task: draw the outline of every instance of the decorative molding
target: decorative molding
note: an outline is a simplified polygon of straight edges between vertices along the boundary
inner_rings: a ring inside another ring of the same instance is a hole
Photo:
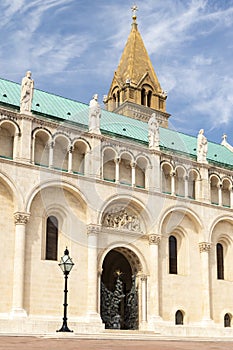
[[[161,235],[155,234],[151,234],[148,236],[149,243],[150,245],[154,244],[152,245],[159,245],[161,241]]]
[[[207,252],[208,254],[211,248],[211,243],[205,242],[201,242],[200,244],[199,242],[199,247],[200,253]]]
[[[91,224],[87,225],[87,233],[88,235],[92,235],[99,234],[101,230],[101,226],[99,225],[94,224]]]
[[[147,276],[146,275],[142,275],[141,274],[140,279],[142,282],[146,282],[147,280]]]
[[[14,214],[14,220],[16,225],[18,224],[22,224],[26,225],[29,220],[30,214],[28,213],[21,212],[17,212],[15,213]]]

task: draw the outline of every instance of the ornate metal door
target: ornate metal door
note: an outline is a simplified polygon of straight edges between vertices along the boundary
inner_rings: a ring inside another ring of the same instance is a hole
[[[129,293],[125,295],[123,291],[123,284],[119,275],[116,282],[115,290],[112,292],[107,289],[103,283],[101,285],[101,315],[102,319],[105,324],[105,329],[138,329],[138,294],[136,286],[135,278],[133,275],[132,283],[132,287]]]

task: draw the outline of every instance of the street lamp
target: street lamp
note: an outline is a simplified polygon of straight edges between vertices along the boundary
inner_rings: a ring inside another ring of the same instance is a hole
[[[68,291],[67,288],[67,284],[68,276],[74,265],[71,258],[70,259],[68,248],[67,250],[67,246],[66,249],[64,252],[64,256],[63,257],[62,256],[59,265],[64,275],[65,280],[64,297],[64,311],[63,322],[62,327],[56,332],[74,332],[68,328],[67,323],[67,305],[68,307],[67,300],[67,295]]]

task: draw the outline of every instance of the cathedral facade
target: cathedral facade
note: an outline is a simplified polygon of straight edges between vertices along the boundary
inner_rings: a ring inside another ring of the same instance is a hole
[[[25,333],[51,333],[60,328],[63,312],[63,275],[58,264],[67,246],[74,263],[68,282],[68,326],[77,333],[104,333],[106,328],[116,332],[127,330],[165,335],[220,336],[232,336],[233,294],[233,196],[232,192],[233,150],[224,136],[222,144],[211,143],[204,137],[204,130],[200,130],[197,138],[168,129],[169,114],[166,110],[167,94],[162,89],[140,35],[134,15],[130,34],[108,93],[104,99],[105,109],[100,110],[97,94],[88,105],[35,89],[31,73],[27,73],[21,85],[0,78],[0,194],[2,209],[0,218],[1,250],[4,266],[0,275],[2,295],[0,303],[0,332]]]

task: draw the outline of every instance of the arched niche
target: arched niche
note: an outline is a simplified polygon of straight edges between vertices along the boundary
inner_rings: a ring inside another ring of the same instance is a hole
[[[72,159],[72,171],[75,173],[84,174],[85,172],[85,167],[86,155],[88,151],[89,148],[87,144],[82,140],[78,140],[73,143]]]
[[[13,159],[14,147],[14,142],[16,131],[16,126],[11,122],[6,120],[0,123],[0,157],[11,159]]]
[[[48,167],[49,165],[49,150],[51,139],[51,135],[46,131],[41,129],[36,132],[34,136],[34,163],[37,165],[39,165]]]
[[[67,171],[68,169],[68,156],[69,142],[68,138],[64,135],[57,135],[54,140],[53,153],[53,166],[55,169]]]
[[[115,182],[116,180],[116,157],[116,151],[112,148],[108,147],[110,148],[106,148],[103,150],[103,154],[102,173],[103,179],[107,181]]]

